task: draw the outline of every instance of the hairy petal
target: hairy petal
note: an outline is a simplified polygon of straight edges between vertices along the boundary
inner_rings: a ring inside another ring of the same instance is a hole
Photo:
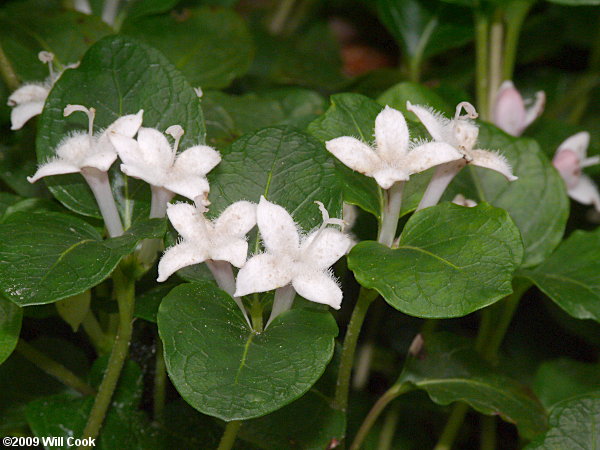
[[[408,157],[407,168],[411,174],[422,172],[432,167],[449,162],[461,159],[463,157],[461,153],[456,150],[453,146],[443,142],[429,142],[412,149],[409,153]]]
[[[164,168],[165,170],[171,166],[173,162],[173,152],[165,136],[159,131],[155,129],[143,127],[139,129],[137,139],[143,160],[149,165]]]
[[[371,147],[353,137],[344,136],[326,142],[326,149],[330,152],[343,163],[350,168],[358,172],[371,176],[374,171],[380,166],[381,160]]]
[[[207,259],[206,253],[196,245],[185,241],[168,249],[163,255],[158,265],[158,276],[157,281],[162,282],[169,278],[172,274],[181,268],[200,263]]]
[[[329,273],[321,271],[304,271],[293,278],[292,284],[297,293],[308,300],[319,303],[328,305],[335,309],[340,309],[343,296],[341,289],[333,278]]]
[[[327,228],[320,231],[318,230],[312,233],[306,238],[301,247],[302,257],[302,261],[321,270],[327,269],[347,253],[351,245],[351,239],[345,234],[340,231],[333,228]]]
[[[104,133],[105,134],[119,134],[131,138],[136,134],[141,126],[143,118],[143,110],[141,110],[136,114],[132,114],[123,116],[119,118],[108,127]]]
[[[173,170],[168,175],[167,181],[162,185],[166,188],[177,194],[181,195],[193,201],[197,196],[204,196],[208,193],[210,188],[207,179],[204,177],[196,175],[190,175]]]
[[[385,167],[374,172],[373,175],[374,178],[381,188],[385,189],[389,189],[393,184],[399,181],[405,181],[409,179],[409,174],[407,170],[403,168]]]
[[[276,254],[286,254],[291,255],[296,253],[299,248],[299,235],[297,227],[289,213],[282,207],[270,202],[262,196],[256,210],[257,220],[257,224],[266,249],[270,252]]]
[[[256,209],[257,205],[253,203],[245,201],[239,201],[232,204],[223,211],[219,218],[214,221],[215,232],[219,234],[231,235],[238,237],[244,237],[256,224]]]
[[[291,282],[292,276],[293,264],[290,260],[267,253],[252,256],[245,264],[238,273],[236,280],[236,287],[235,298],[253,293],[269,291],[286,285]]]
[[[209,257],[213,260],[226,261],[230,262],[233,266],[240,268],[245,264],[247,258],[248,244],[244,239],[238,238],[232,238],[220,245],[214,245],[209,248]]]
[[[426,128],[434,140],[439,141],[445,141],[445,136],[444,129],[448,121],[449,120],[438,114],[434,113],[431,109],[418,105],[414,105],[407,101],[407,110],[413,112],[419,120]]]
[[[186,240],[192,241],[200,243],[206,242],[209,238],[206,227],[202,225],[201,221],[205,221],[208,222],[197,210],[193,205],[181,202],[180,203],[170,204],[167,205],[167,215],[172,225],[182,237]]]
[[[182,173],[186,173],[204,176],[214,168],[221,160],[220,153],[208,146],[195,146],[184,151],[179,154],[174,164],[174,169]]]
[[[391,164],[404,157],[408,150],[409,138],[409,133],[405,118],[401,112],[387,106],[377,116],[375,123],[376,150],[380,158]]]
[[[473,159],[470,163],[477,166],[494,170],[502,174],[510,181],[514,181],[519,178],[513,175],[510,165],[502,155],[490,151],[482,150],[472,150],[470,153]]]
[[[18,130],[22,128],[28,120],[37,115],[41,114],[45,103],[45,101],[33,101],[20,104],[14,107],[11,112],[11,130]]]
[[[64,174],[76,173],[80,171],[79,167],[64,160],[56,159],[40,166],[34,175],[30,177],[27,177],[27,179],[30,183],[34,183],[38,180],[44,177],[48,176]]]

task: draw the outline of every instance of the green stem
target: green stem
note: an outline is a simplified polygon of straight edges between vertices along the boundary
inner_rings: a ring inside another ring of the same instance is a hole
[[[496,18],[492,24],[490,32],[488,78],[488,105],[486,118],[489,120],[492,116],[492,110],[498,90],[502,81],[503,53],[503,44],[504,26],[500,18]]]
[[[432,18],[427,24],[421,35],[413,56],[409,59],[409,73],[410,81],[417,83],[421,80],[420,79],[423,58],[426,47],[433,33],[438,25],[438,18]]]
[[[239,430],[242,424],[242,421],[236,420],[237,421],[232,421],[227,424],[218,447],[218,450],[228,450],[232,449],[236,439]]]
[[[367,435],[381,413],[390,402],[399,396],[413,389],[412,384],[400,383],[396,383],[378,399],[374,406],[373,406],[364,420],[349,450],[355,450],[359,449]]]
[[[528,13],[534,2],[526,0],[524,1],[512,1],[506,13],[504,51],[502,76],[504,80],[512,80],[515,66],[519,38],[523,23]]]
[[[377,291],[361,288],[357,302],[354,309],[345,335],[338,374],[334,403],[334,407],[346,414],[348,404],[349,386],[356,347],[361,328],[370,305],[378,297]]]
[[[496,450],[496,416],[480,416],[481,424],[481,431],[480,450]]]
[[[482,13],[475,13],[475,38],[476,60],[476,93],[478,109],[482,119],[487,120],[488,104],[488,33],[489,25],[487,17]]]
[[[93,438],[97,437],[105,417],[127,356],[133,329],[133,315],[135,300],[135,282],[123,274],[124,273],[119,268],[112,274],[119,308],[119,326],[118,331],[103,379],[101,383],[87,423],[83,433],[83,438]]]
[[[393,439],[397,428],[399,416],[399,403],[394,403],[390,408],[388,412],[385,417],[384,421],[379,438],[378,446],[378,450],[390,450],[392,447]]]
[[[277,35],[281,34],[284,31],[286,23],[295,5],[295,0],[282,0],[277,4],[279,5],[274,13],[273,17],[269,25],[269,29],[272,34]]]
[[[83,321],[81,325],[84,331],[88,336],[97,353],[102,354],[107,353],[110,349],[111,345],[107,335],[103,331],[92,310],[90,309]]]
[[[158,422],[162,422],[166,396],[166,385],[167,381],[166,370],[166,366],[164,358],[164,350],[162,342],[159,336],[157,334],[156,339],[155,372],[154,376],[153,395],[153,410],[154,420]]]
[[[263,306],[260,301],[257,294],[255,295],[251,304],[250,309],[250,313],[252,325],[253,330],[258,333],[262,332],[263,328]]]
[[[466,403],[458,402],[454,406],[450,415],[447,423],[438,442],[434,448],[434,450],[450,450],[463,423],[469,407]]]
[[[16,351],[29,361],[46,373],[59,381],[65,385],[72,388],[84,395],[92,395],[96,392],[92,387],[87,384],[72,372],[61,364],[53,360],[22,339],[19,340],[16,347]]]
[[[384,191],[384,206],[382,212],[381,228],[380,228],[377,241],[389,247],[393,243],[397,229],[398,221],[401,208],[404,183],[404,181],[399,181],[394,184],[388,189]]]
[[[10,61],[5,53],[0,42],[0,75],[6,84],[8,88],[12,91],[16,90],[20,85],[19,79],[14,70]]]

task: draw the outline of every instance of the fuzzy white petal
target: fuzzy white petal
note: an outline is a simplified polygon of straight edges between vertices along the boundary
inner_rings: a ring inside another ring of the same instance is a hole
[[[497,171],[506,177],[510,181],[514,181],[519,178],[513,175],[510,165],[503,156],[493,152],[484,150],[472,150],[470,153],[473,159],[470,163],[477,166],[486,168]]]
[[[397,168],[389,167],[384,167],[383,169],[377,170],[373,173],[373,176],[380,187],[384,189],[388,189],[395,183],[399,181],[405,181],[409,179],[409,174],[407,170]]]
[[[136,114],[132,114],[123,116],[119,118],[108,127],[105,132],[107,134],[119,134],[131,138],[137,133],[141,126],[143,118],[143,110],[141,110]]]
[[[25,84],[16,90],[9,96],[8,101],[8,106],[13,106],[28,102],[40,102],[44,103],[49,91],[48,86],[41,84],[30,83],[32,84]]]
[[[341,289],[329,273],[320,271],[306,271],[294,276],[292,284],[297,293],[308,300],[318,303],[326,304],[335,309],[340,309],[343,296]]]
[[[372,148],[357,139],[352,137],[344,136],[326,142],[326,149],[330,152],[343,163],[350,168],[356,171],[370,176],[381,164],[379,156],[374,152]]]
[[[573,200],[586,205],[594,205],[595,209],[600,212],[600,194],[596,185],[588,176],[582,174],[579,179],[579,182],[573,187],[568,189],[568,194]]]
[[[439,141],[445,141],[445,134],[444,129],[448,121],[440,115],[435,113],[430,109],[418,105],[414,105],[407,101],[407,110],[414,113],[422,124],[424,125],[434,140]]]
[[[299,234],[296,225],[288,212],[282,207],[270,202],[262,196],[256,210],[257,218],[257,224],[266,249],[271,253],[280,254],[278,253],[293,255],[299,248]]]
[[[109,134],[110,141],[118,154],[121,161],[127,165],[138,165],[142,158],[142,154],[137,141],[132,138],[119,134]]]
[[[166,280],[171,275],[179,269],[205,261],[207,257],[206,253],[191,243],[183,242],[168,249],[163,255],[158,265],[158,276],[157,281],[161,282]]]
[[[253,256],[245,264],[238,273],[236,280],[236,291],[234,296],[238,297],[258,292],[266,292],[289,284],[292,278],[293,265],[291,261],[268,253]]]
[[[221,234],[243,237],[256,225],[256,209],[257,205],[253,203],[245,201],[239,201],[232,204],[223,211],[219,218],[215,220],[214,224],[215,232]]]
[[[166,188],[177,194],[181,195],[191,200],[195,200],[196,197],[200,196],[205,197],[209,191],[209,184],[206,178],[198,175],[191,175],[181,174],[175,171],[171,171],[168,175],[168,180],[162,185]]]
[[[239,238],[231,238],[220,245],[210,246],[209,251],[210,259],[222,261],[227,261],[237,268],[244,266],[247,258],[248,248],[248,244],[245,239]]]
[[[137,139],[144,161],[149,165],[166,169],[171,166],[173,159],[173,152],[166,138],[162,133],[155,129],[143,127],[139,129]]]
[[[380,158],[391,164],[400,159],[407,153],[409,141],[409,133],[405,118],[401,112],[387,106],[377,116],[375,123],[376,150]]]
[[[167,215],[172,225],[185,240],[195,241],[199,243],[205,242],[209,240],[206,230],[207,230],[206,226],[202,226],[201,221],[204,221],[209,227],[210,224],[196,209],[193,205],[185,203],[167,204]]]
[[[27,177],[27,179],[30,183],[34,183],[38,180],[44,177],[48,176],[64,174],[76,173],[80,171],[79,167],[68,162],[63,160],[57,159],[58,160],[51,161],[39,167],[35,174],[31,177]]]
[[[458,160],[462,158],[462,154],[449,144],[442,142],[430,142],[414,148],[409,153],[407,168],[411,174],[422,172],[432,167],[452,161]]]
[[[28,120],[37,115],[41,114],[44,106],[45,101],[34,101],[20,104],[14,107],[11,112],[11,130],[17,130],[21,129]]]
[[[585,159],[587,154],[587,149],[589,145],[590,139],[590,134],[584,131],[575,134],[571,136],[561,143],[558,149],[557,148],[557,153],[565,150],[569,150],[575,153],[579,158],[581,160]]]
[[[107,172],[108,170],[117,158],[117,153],[113,151],[102,151],[95,154],[87,156],[82,162],[81,167],[93,167],[99,169],[100,171]]]
[[[190,148],[189,148],[179,154],[174,164],[174,169],[183,173],[184,172],[191,174],[204,176],[214,168],[221,160],[220,153],[208,146],[195,146]]]
[[[301,247],[302,259],[306,264],[312,265],[318,269],[324,270],[331,266],[347,253],[351,244],[350,238],[345,234],[340,231],[333,228],[327,228],[319,232],[318,230],[312,233],[306,238]],[[313,240],[317,237],[316,241]]]

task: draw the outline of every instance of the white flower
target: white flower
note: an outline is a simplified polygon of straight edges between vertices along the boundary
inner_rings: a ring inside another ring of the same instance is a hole
[[[383,189],[389,189],[395,182],[408,180],[410,175],[427,170],[431,167],[461,158],[462,154],[449,145],[443,142],[430,142],[419,145],[410,142],[408,128],[404,117],[401,112],[387,106],[378,115],[375,122],[375,144],[373,148],[357,139],[349,136],[340,137],[326,142],[327,149],[346,165],[354,170],[374,178]]]
[[[266,252],[250,258],[238,273],[235,296],[238,297],[257,292],[264,292],[285,286],[291,283],[296,292],[308,300],[328,305],[336,309],[341,308],[342,292],[329,268],[348,251],[351,242],[347,235],[333,228],[326,228],[327,224],[341,224],[340,220],[330,219],[324,207],[320,204],[324,221],[321,227],[307,236],[302,238],[290,214],[282,207],[271,203],[262,196],[257,209],[257,222]]]
[[[558,148],[553,159],[553,165],[560,173],[566,184],[568,193],[571,198],[580,203],[587,205],[593,205],[596,210],[600,212],[600,194],[597,187],[591,178],[582,173],[582,168],[588,167],[600,163],[600,156],[587,158],[587,150],[590,140],[590,136],[588,132],[580,132],[566,139]]]
[[[407,109],[415,114],[425,127],[436,142],[445,142],[458,150],[462,155],[466,163],[494,170],[505,176],[510,182],[518,179],[512,173],[511,167],[503,156],[494,152],[473,148],[477,142],[479,128],[470,120],[478,117],[475,109],[469,102],[461,102],[457,107],[454,119],[449,119],[431,109],[407,102]],[[466,116],[460,116],[462,108],[467,112]]]
[[[52,53],[43,51],[38,54],[38,58],[44,63],[48,63],[50,75],[44,82],[35,83],[25,83],[9,96],[7,104],[13,108],[11,112],[11,130],[20,130],[28,120],[37,115],[41,114],[47,97],[53,85],[61,75],[61,72],[54,72],[52,65],[54,57]],[[66,69],[76,67],[78,64],[66,66]]]
[[[500,87],[497,93],[492,110],[492,122],[498,127],[507,133],[514,136],[520,136],[531,123],[542,114],[545,106],[546,97],[544,91],[538,91],[535,95],[535,100],[532,105],[526,106],[533,101],[525,101],[519,92],[511,81],[505,81]]]
[[[218,261],[226,261],[239,268],[246,262],[248,246],[245,235],[256,225],[256,204],[245,201],[237,201],[224,210],[220,217],[212,221],[204,217],[205,208],[201,206],[197,208],[192,205],[184,203],[169,204],[167,208],[167,216],[174,227],[182,237],[182,241],[167,250],[159,262],[158,271],[158,282],[165,281],[171,274],[184,267],[209,260]]]
[[[457,194],[452,201],[452,203],[465,207],[473,207],[477,206],[477,202],[471,199],[466,198],[463,194]]]
[[[62,140],[57,147],[56,156],[41,166],[32,177],[28,177],[28,182],[33,183],[46,176],[81,172],[82,168],[95,168],[105,173],[117,158],[117,154],[108,137],[113,133],[134,137],[142,122],[143,109],[134,115],[126,115],[116,120],[102,133],[93,133],[93,124],[95,113],[94,107],[89,109],[79,105],[68,105],[64,111],[65,117],[76,111],[86,112],[89,118],[89,128],[88,133],[82,132],[77,132]]]
[[[207,198],[209,190],[206,174],[216,166],[221,160],[220,154],[212,148],[204,145],[197,145],[177,154],[177,148],[184,129],[175,124],[165,131],[174,137],[175,142],[172,148],[166,138],[160,131],[150,128],[140,128],[136,141],[132,137],[116,134],[111,135],[111,141],[114,145],[123,163],[120,168],[126,175],[143,180],[153,186],[160,187],[194,201],[200,200],[204,205],[208,204]]]

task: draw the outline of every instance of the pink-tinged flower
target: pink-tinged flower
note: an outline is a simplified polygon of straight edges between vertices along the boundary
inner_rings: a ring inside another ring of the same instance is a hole
[[[348,167],[356,171],[374,178],[383,189],[390,189],[396,182],[407,181],[412,174],[424,171],[434,166],[462,158],[462,154],[444,142],[415,143],[410,141],[409,132],[404,116],[401,112],[387,106],[378,115],[375,122],[375,145],[372,147],[354,137],[344,136],[326,142],[326,148]]]
[[[544,91],[538,91],[535,95],[535,100],[524,100],[520,93],[511,81],[505,81],[500,87],[497,93],[492,110],[492,122],[498,127],[507,133],[513,136],[520,136],[529,125],[542,114],[545,106],[546,97]]]
[[[211,221],[204,216],[205,208],[183,203],[169,204],[167,208],[167,214],[170,221],[182,238],[179,243],[166,250],[158,266],[158,282],[164,281],[176,271],[184,267],[204,262],[208,260],[217,261],[226,261],[239,268],[246,262],[248,246],[245,235],[256,225],[256,204],[245,201],[239,201],[232,204],[216,219]]]
[[[573,200],[586,205],[593,205],[596,210],[600,212],[600,194],[596,185],[591,178],[582,173],[582,169],[600,163],[600,156],[587,157],[587,149],[589,145],[590,137],[589,132],[580,132],[568,138],[560,145],[555,154],[553,160],[553,165],[560,173],[566,184],[568,194]]]
[[[340,308],[342,300],[342,291],[329,268],[348,251],[351,242],[348,236],[335,228],[327,228],[328,224],[342,225],[339,219],[330,219],[323,205],[319,205],[323,214],[323,223],[321,228],[303,237],[289,213],[282,207],[272,203],[261,197],[257,210],[257,222],[266,252],[251,257],[240,270],[237,277],[235,297],[239,297],[253,293],[270,291],[291,284],[296,292],[308,300],[328,305],[336,309]]]

